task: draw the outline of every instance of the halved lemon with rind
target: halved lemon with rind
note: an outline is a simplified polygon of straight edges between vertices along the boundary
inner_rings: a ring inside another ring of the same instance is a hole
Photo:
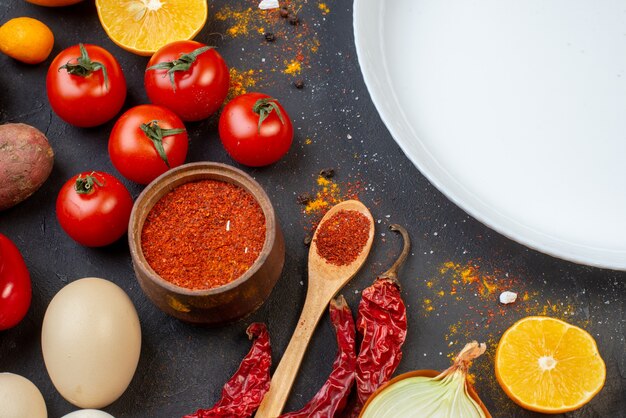
[[[498,345],[495,360],[495,372],[499,384],[511,399],[524,408],[542,413],[555,414],[576,410],[590,401],[603,387],[606,376],[605,364],[599,353],[594,338],[584,330],[560,320],[548,317],[532,316],[518,321],[504,333]]]
[[[207,18],[207,0],[96,0],[96,7],[100,21],[105,31],[112,41],[122,48],[134,53],[147,56],[151,55],[164,45],[175,41],[192,39],[203,27]]]

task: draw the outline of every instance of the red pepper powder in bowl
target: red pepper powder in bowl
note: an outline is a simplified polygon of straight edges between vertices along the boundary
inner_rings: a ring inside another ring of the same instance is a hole
[[[148,263],[160,277],[178,286],[194,290],[207,290],[227,284],[238,278],[249,269],[258,257],[264,245],[266,233],[265,226],[265,217],[262,209],[252,195],[239,186],[227,182],[212,180],[201,180],[180,185],[160,199],[150,211],[144,224],[141,236],[142,252]]]
[[[317,232],[315,240],[318,254],[329,263],[339,266],[347,265],[353,262],[361,252],[368,241],[370,228],[370,222],[368,218],[360,212],[353,210],[341,210],[322,223]]]

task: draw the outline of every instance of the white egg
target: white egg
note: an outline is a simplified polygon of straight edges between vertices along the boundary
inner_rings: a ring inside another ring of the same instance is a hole
[[[111,415],[105,412],[93,409],[85,409],[81,410],[75,411],[66,415],[60,418],[116,418]]]
[[[28,379],[19,375],[11,373],[0,373],[0,417],[5,418],[21,418],[25,417],[32,418],[47,418],[47,411],[44,399],[38,388]]]
[[[124,291],[112,282],[97,278],[84,278],[71,283],[59,291],[51,301],[45,314],[42,329],[42,349],[45,364],[54,386],[67,401],[81,408],[102,408],[110,404],[120,397],[128,386],[135,372],[139,359],[141,344],[141,333],[139,320],[134,305]]]

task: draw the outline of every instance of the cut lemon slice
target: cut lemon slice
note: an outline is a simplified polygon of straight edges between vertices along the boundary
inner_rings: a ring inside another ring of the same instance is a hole
[[[96,0],[96,6],[100,21],[105,31],[112,41],[122,48],[140,55],[151,55],[164,45],[175,41],[192,39],[203,27],[207,18],[207,0]]]
[[[605,363],[600,356],[594,338],[584,330],[560,320],[546,317],[527,317],[517,322],[504,333],[497,348],[495,360],[495,371],[498,382],[510,398],[519,405],[527,409],[539,412],[552,414],[568,412],[579,408],[591,400],[603,387],[606,375]]]

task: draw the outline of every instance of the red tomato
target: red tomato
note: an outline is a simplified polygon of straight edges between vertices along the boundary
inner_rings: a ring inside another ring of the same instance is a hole
[[[166,107],[173,111],[185,121],[196,121],[206,118],[218,110],[226,97],[229,87],[229,71],[225,62],[215,49],[209,49],[202,52],[197,50],[201,48],[211,48],[198,42],[185,40],[171,43],[158,50],[150,59],[144,77],[145,88],[149,99],[154,104]],[[197,51],[198,55],[194,57],[193,51]],[[176,65],[176,69],[171,68]]]
[[[81,127],[92,127],[105,123],[114,117],[120,110],[124,103],[126,95],[126,82],[119,63],[108,51],[96,45],[80,44],[68,48],[59,53],[52,62],[47,74],[46,83],[48,98],[52,108],[59,117],[70,124]]]
[[[183,123],[178,116],[164,107],[152,105],[141,105],[130,109],[121,116],[114,126],[110,135],[108,148],[110,157],[113,164],[120,173],[129,180],[142,184],[147,184],[169,169],[183,164],[187,155],[188,145],[188,137]]]
[[[83,172],[69,180],[60,190],[56,204],[56,210],[57,218],[62,227],[69,236],[80,244],[91,247],[96,247],[108,245],[119,239],[126,232],[133,204],[133,201],[130,194],[124,185],[112,175],[102,172]]]
[[[5,330],[16,325],[23,319],[27,312],[31,302],[32,293],[30,276],[26,265],[19,250],[10,239],[0,233],[0,330]]]
[[[258,93],[248,93],[236,97],[227,104],[223,110],[219,120],[219,135],[226,150],[234,160],[242,164],[255,167],[268,165],[277,161],[286,154],[291,145],[294,133],[291,121],[287,113],[278,101],[264,94]]]

